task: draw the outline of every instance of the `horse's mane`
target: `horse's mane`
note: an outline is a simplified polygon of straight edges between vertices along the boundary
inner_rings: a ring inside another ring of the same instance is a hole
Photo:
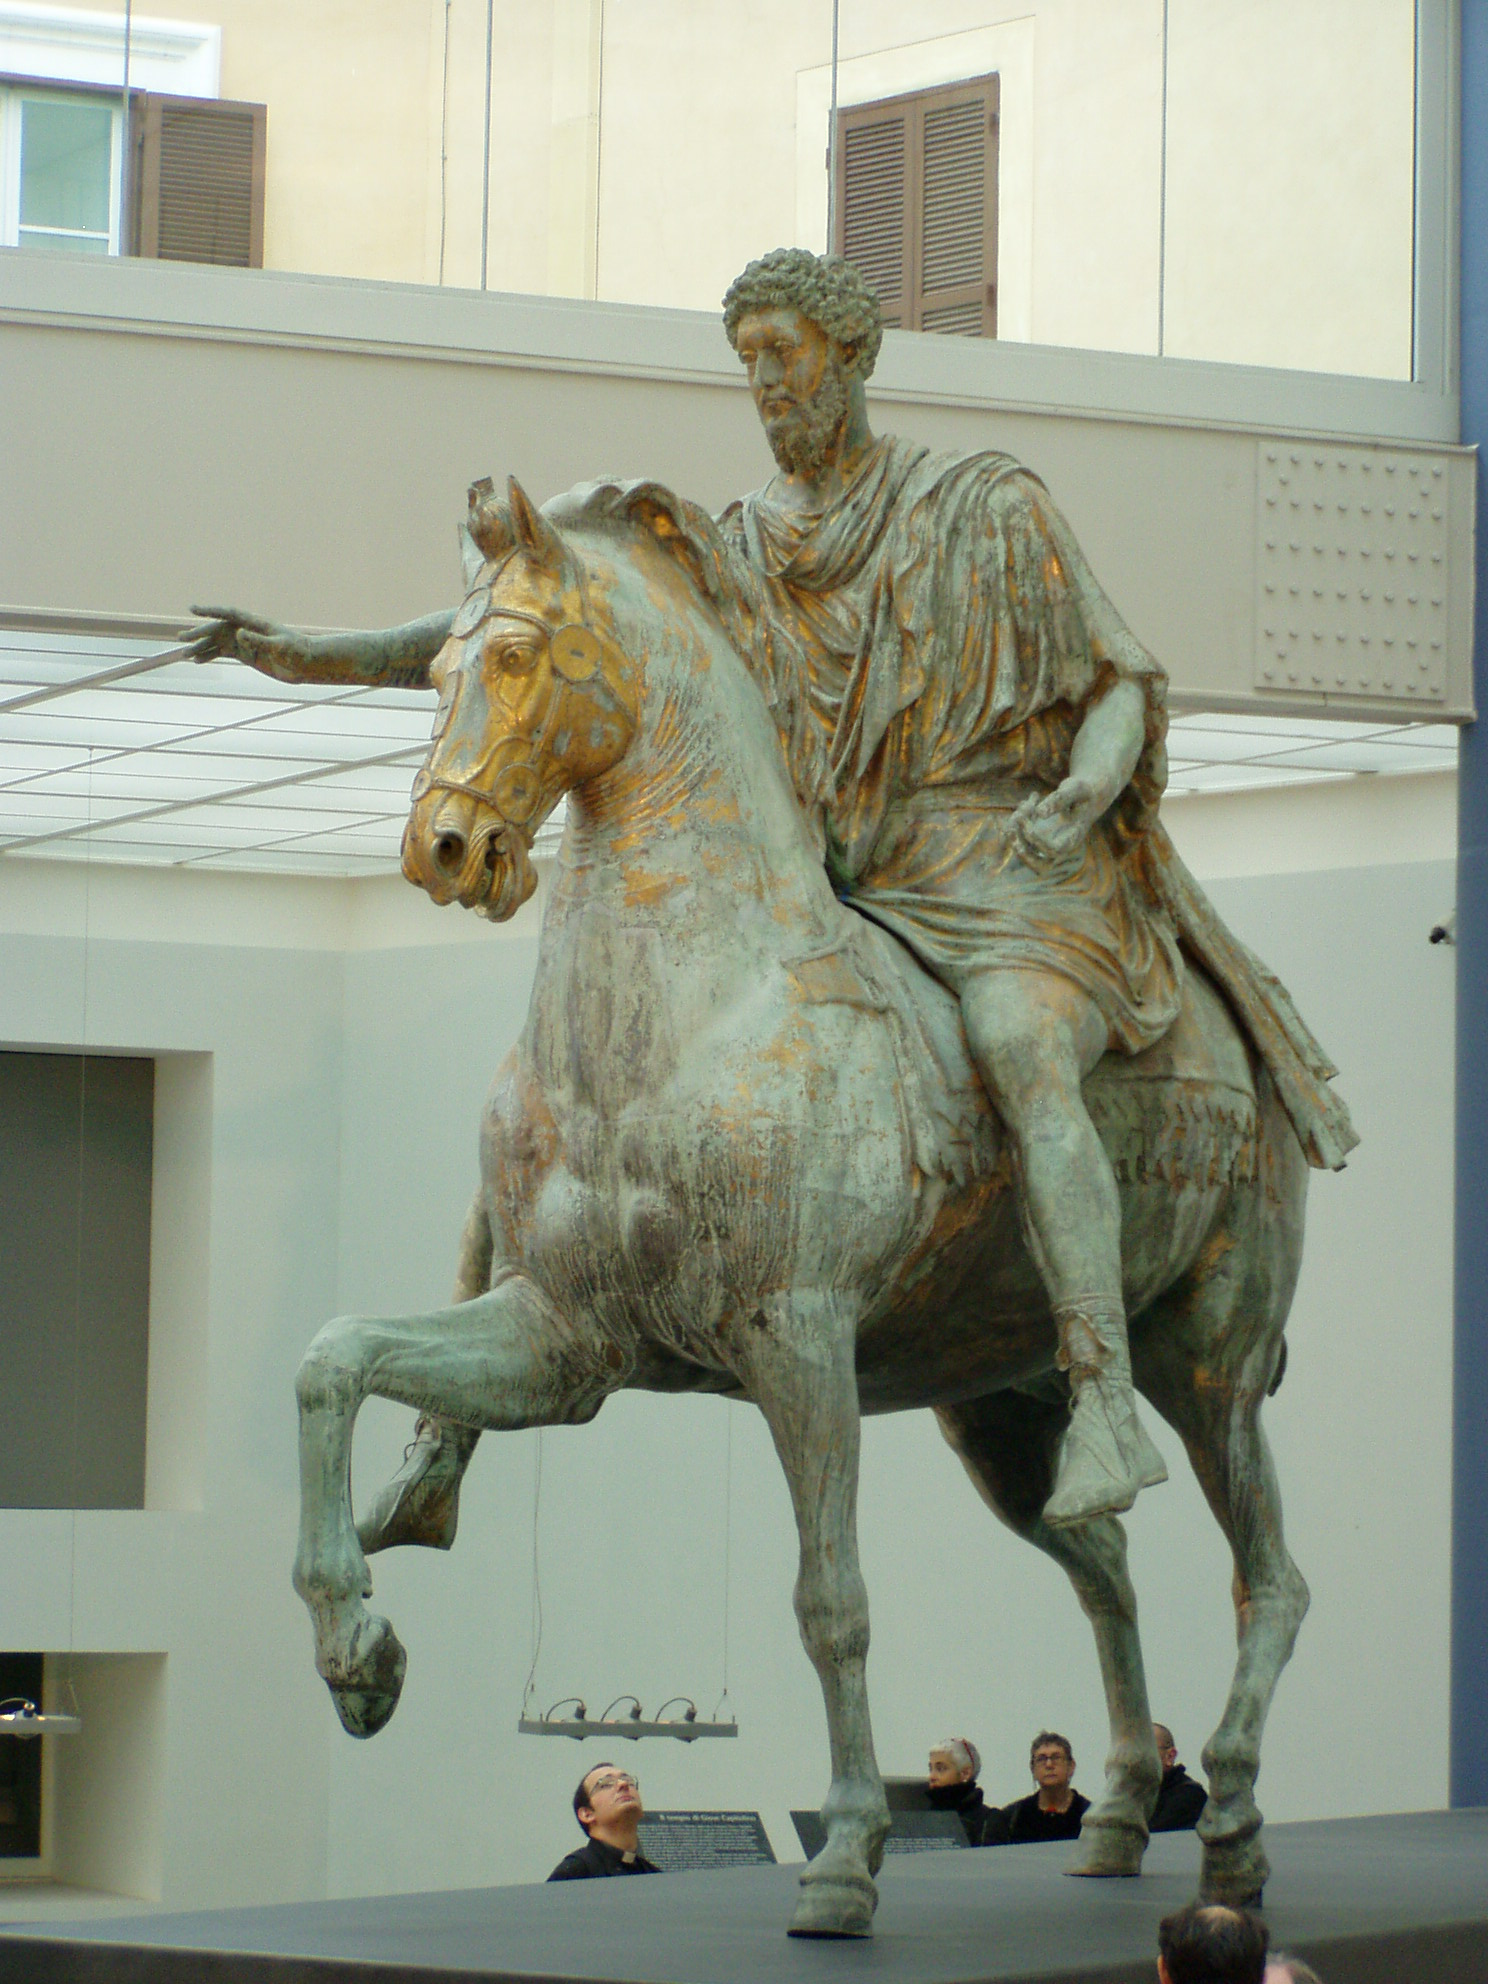
[[[809,705],[809,668],[796,638],[782,618],[767,581],[727,543],[710,514],[658,482],[603,480],[578,486],[544,507],[554,525],[615,530],[642,527],[668,552],[720,619],[727,636],[763,695],[781,739],[791,780],[801,803],[810,811],[828,803],[833,791],[826,744]]]

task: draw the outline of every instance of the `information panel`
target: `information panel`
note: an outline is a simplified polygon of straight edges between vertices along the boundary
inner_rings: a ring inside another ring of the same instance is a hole
[[[966,1848],[969,1842],[959,1816],[953,1812],[892,1810],[891,1827],[885,1843],[885,1855]],[[803,1849],[810,1859],[825,1845],[826,1835],[819,1811],[792,1811],[791,1816]]]
[[[649,1812],[638,1828],[641,1852],[664,1872],[711,1871],[738,1866],[776,1863],[776,1858],[758,1811],[680,1811]]]

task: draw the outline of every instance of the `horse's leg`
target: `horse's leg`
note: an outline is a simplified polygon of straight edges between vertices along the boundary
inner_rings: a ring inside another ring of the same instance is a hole
[[[1260,1895],[1270,1868],[1259,1834],[1263,1820],[1254,1796],[1265,1718],[1309,1603],[1308,1587],[1285,1545],[1280,1492],[1260,1418],[1263,1401],[1281,1366],[1282,1332],[1293,1289],[1301,1228],[1300,1202],[1293,1208],[1294,1224],[1242,1216],[1226,1247],[1205,1250],[1213,1267],[1164,1300],[1170,1328],[1159,1311],[1144,1334],[1136,1375],[1144,1393],[1184,1440],[1194,1471],[1233,1552],[1238,1659],[1222,1719],[1202,1754],[1211,1796],[1197,1828],[1204,1847],[1201,1892],[1208,1899],[1242,1903]]]
[[[890,1820],[874,1752],[865,1679],[869,1629],[867,1597],[857,1558],[856,1513],[860,1428],[855,1363],[856,1301],[831,1292],[798,1291],[771,1299],[747,1329],[743,1363],[747,1390],[766,1418],[788,1482],[799,1532],[800,1558],[794,1602],[803,1642],[821,1681],[829,1734],[833,1780],[822,1810],[828,1841],[801,1877],[802,1892],[789,1932],[800,1936],[863,1936],[869,1934],[877,1896],[875,1881]]]
[[[457,1530],[459,1486],[479,1438],[479,1430],[420,1413],[401,1469],[382,1489],[357,1525],[358,1539],[366,1555],[401,1544],[450,1549]],[[464,1303],[484,1294],[491,1284],[493,1244],[483,1191],[477,1190],[462,1231],[453,1302]]]
[[[1148,1702],[1134,1591],[1127,1570],[1125,1535],[1119,1519],[1102,1515],[1074,1525],[1053,1526],[1044,1520],[1069,1407],[1009,1390],[936,1412],[941,1428],[984,1500],[1015,1533],[1037,1546],[1063,1567],[1093,1628],[1104,1683],[1110,1728],[1104,1793],[1084,1817],[1078,1860],[1070,1872],[1094,1876],[1138,1875],[1161,1776]]]
[[[530,1279],[508,1269],[485,1295],[451,1309],[400,1318],[342,1318],[325,1326],[307,1352],[296,1379],[300,1421],[301,1529],[293,1580],[315,1623],[316,1666],[330,1688],[344,1726],[354,1735],[371,1736],[392,1716],[401,1688],[406,1656],[387,1621],[365,1610],[372,1583],[352,1518],[349,1490],[350,1452],[356,1414],[366,1397],[377,1394],[466,1426],[502,1430],[588,1420],[626,1374],[621,1351],[562,1316]]]

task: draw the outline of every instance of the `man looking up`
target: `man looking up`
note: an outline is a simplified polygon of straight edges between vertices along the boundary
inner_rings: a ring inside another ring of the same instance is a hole
[[[1341,1106],[1322,1087],[1327,1064],[1274,983],[1263,983],[1180,866],[1155,819],[1165,775],[1166,675],[1119,619],[1042,484],[1005,455],[944,456],[869,429],[864,390],[882,338],[878,302],[849,263],[784,248],[750,264],[724,297],[724,326],[742,361],[779,473],[719,519],[725,540],[768,580],[775,606],[807,657],[810,705],[827,743],[835,794],[827,806],[828,860],[841,895],[899,936],[957,996],[976,1066],[1013,1142],[1026,1229],[1050,1302],[1073,1406],[1043,1518],[1059,1525],[1125,1509],[1167,1470],[1137,1417],[1126,1328],[1116,1179],[1082,1097],[1082,1082],[1110,1048],[1135,1055],[1162,1037],[1180,1009],[1182,934],[1220,977],[1242,1017],[1285,1039],[1278,1085],[1313,1161],[1336,1164],[1355,1139]]]
[[[1075,1762],[1069,1740],[1056,1732],[1044,1731],[1035,1738],[1030,1750],[1030,1767],[1037,1789],[1033,1793],[1005,1808],[1008,1844],[1036,1843],[1077,1838],[1089,1801],[1072,1787]]]
[[[637,1779],[606,1762],[594,1766],[580,1781],[572,1799],[575,1816],[588,1837],[586,1845],[566,1856],[548,1877],[551,1881],[657,1873],[661,1871],[639,1852],[638,1826],[643,1814]]]

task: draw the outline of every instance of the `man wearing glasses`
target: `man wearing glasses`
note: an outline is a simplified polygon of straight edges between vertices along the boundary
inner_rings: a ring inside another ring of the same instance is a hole
[[[661,1871],[639,1851],[638,1826],[643,1814],[638,1779],[608,1763],[600,1763],[585,1774],[574,1793],[573,1806],[577,1821],[588,1836],[586,1845],[566,1856],[548,1878],[552,1881],[657,1873]]]

